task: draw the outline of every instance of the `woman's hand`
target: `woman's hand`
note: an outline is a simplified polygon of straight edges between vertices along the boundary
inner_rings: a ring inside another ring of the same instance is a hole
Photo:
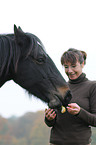
[[[79,113],[80,111],[80,106],[75,103],[70,103],[72,104],[68,104],[67,110],[70,114],[75,115]]]
[[[45,115],[48,120],[53,120],[56,116],[56,114],[54,110],[49,108],[50,109],[45,109]]]

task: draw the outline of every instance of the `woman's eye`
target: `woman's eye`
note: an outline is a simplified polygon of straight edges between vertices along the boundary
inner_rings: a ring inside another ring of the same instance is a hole
[[[63,66],[66,68],[68,68],[68,66]]]
[[[73,68],[77,67],[75,66],[77,65],[72,65]]]

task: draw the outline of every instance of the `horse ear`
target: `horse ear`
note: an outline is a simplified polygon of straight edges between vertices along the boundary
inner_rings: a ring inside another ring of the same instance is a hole
[[[29,42],[29,37],[24,33],[20,27],[16,28],[18,27],[14,24],[14,31],[15,39],[18,45],[23,46],[27,46]]]
[[[21,27],[19,25],[18,29],[22,31]]]

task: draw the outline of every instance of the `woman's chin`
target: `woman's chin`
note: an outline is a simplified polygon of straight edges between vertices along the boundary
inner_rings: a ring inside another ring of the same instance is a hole
[[[77,76],[75,75],[69,75],[69,77],[72,81],[73,80],[77,79]]]

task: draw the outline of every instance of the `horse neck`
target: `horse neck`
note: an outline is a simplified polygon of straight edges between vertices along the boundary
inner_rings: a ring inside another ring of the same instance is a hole
[[[10,35],[10,37],[7,35],[1,35],[0,38],[0,86],[8,80],[11,79],[9,74],[11,62],[12,62],[13,54],[13,47],[12,47],[14,43],[13,42],[12,38],[14,37]]]

